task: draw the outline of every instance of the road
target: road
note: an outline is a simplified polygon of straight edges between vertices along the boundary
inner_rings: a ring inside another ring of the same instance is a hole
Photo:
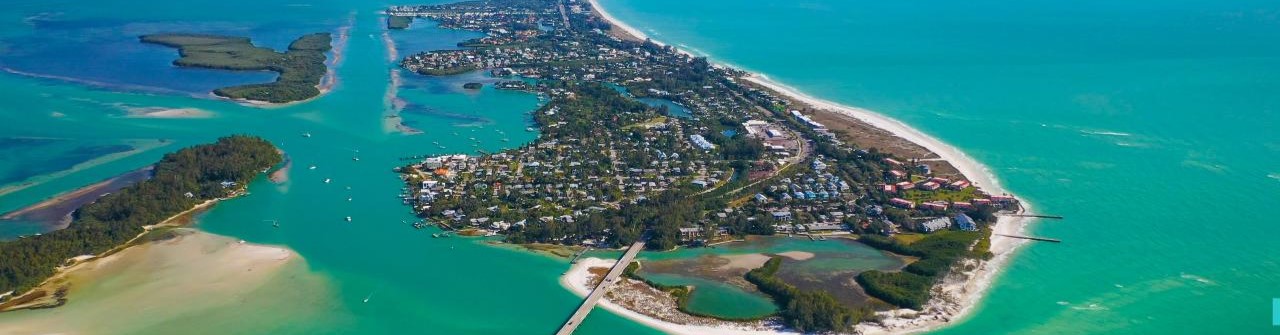
[[[643,250],[645,244],[643,240],[635,243],[631,246],[611,269],[604,278],[588,295],[580,306],[555,335],[567,335],[572,334],[607,291],[609,287],[613,284],[635,258],[639,251]]]

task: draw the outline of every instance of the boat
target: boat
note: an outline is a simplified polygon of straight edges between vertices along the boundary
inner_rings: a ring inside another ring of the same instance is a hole
[[[353,198],[349,196],[347,199],[347,201],[352,201]]]
[[[353,157],[353,159],[352,157],[353,161],[357,161],[361,160],[357,157]]]
[[[309,168],[311,170],[313,170],[317,168],[317,166],[315,165],[310,165]]]
[[[348,222],[351,222],[352,221],[352,217],[348,216],[344,219]]]
[[[305,132],[300,135],[303,137],[308,138],[312,136],[312,134],[308,132]]]
[[[330,183],[331,181],[331,179],[327,178],[324,181],[324,183]]]
[[[526,131],[531,132],[535,131],[536,130],[532,127],[528,127],[527,126]]]

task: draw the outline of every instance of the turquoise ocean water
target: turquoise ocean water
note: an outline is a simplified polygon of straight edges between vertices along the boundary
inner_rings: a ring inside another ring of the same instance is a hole
[[[793,1],[781,2],[745,1],[601,0],[607,11],[653,38],[755,72],[818,97],[887,114],[952,144],[987,165],[1008,189],[1031,201],[1041,213],[1064,215],[1067,220],[1033,222],[1030,233],[1063,239],[1062,244],[1033,244],[1021,250],[973,315],[939,334],[1041,333],[1194,334],[1280,332],[1270,322],[1272,298],[1280,295],[1280,221],[1273,213],[1280,204],[1280,51],[1280,4],[1273,1]]]
[[[1085,2],[883,2],[805,1],[771,5],[714,0],[697,2],[606,0],[610,12],[659,38],[766,75],[816,96],[875,110],[900,119],[961,148],[988,165],[1009,189],[1030,200],[1043,212],[1066,215],[1067,221],[1036,223],[1031,232],[1067,240],[1061,245],[1034,245],[1022,250],[973,316],[943,333],[1157,333],[1270,332],[1270,300],[1280,295],[1279,222],[1268,213],[1280,203],[1280,137],[1276,132],[1280,85],[1280,5],[1259,1],[1133,3]],[[198,317],[153,322],[129,334],[216,333],[331,334],[439,333],[444,334],[543,334],[553,332],[579,301],[556,283],[565,261],[461,239],[434,239],[400,222],[413,219],[395,197],[401,184],[390,171],[403,156],[502,149],[532,140],[536,134],[524,131],[537,97],[519,92],[459,89],[462,82],[492,80],[480,74],[435,79],[406,76],[394,96],[405,101],[404,121],[425,134],[406,136],[384,128],[392,61],[388,60],[379,10],[388,3],[245,1],[158,3],[19,0],[6,2],[0,21],[0,137],[0,213],[149,164],[167,152],[233,133],[260,134],[286,150],[295,163],[288,183],[255,182],[251,195],[224,202],[200,218],[197,228],[253,242],[280,245],[296,250],[307,262],[278,280],[304,275],[324,277],[330,285],[306,294],[254,291],[255,299],[291,301],[297,308],[275,306],[269,311],[225,307]],[[170,68],[174,50],[133,44],[137,34],[173,30],[244,35],[278,49],[305,32],[351,29],[334,91],[312,102],[280,108],[254,108],[203,98],[207,88],[262,80],[271,76]],[[421,22],[408,31],[391,32],[400,55],[452,45],[475,34],[442,30]],[[580,334],[651,334],[657,332],[599,309],[580,328]],[[197,108],[211,113],[209,118],[165,119],[127,117],[130,109]],[[1,222],[0,237],[10,238],[44,229],[30,222]],[[0,313],[0,324],[57,310]],[[271,228],[266,219],[279,219],[282,228]]]

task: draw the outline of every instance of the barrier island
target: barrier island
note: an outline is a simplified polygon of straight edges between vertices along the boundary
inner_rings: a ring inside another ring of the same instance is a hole
[[[238,71],[273,71],[279,74],[275,82],[232,86],[215,89],[213,93],[218,96],[234,99],[273,103],[284,103],[309,99],[321,93],[319,85],[327,70],[325,53],[331,49],[332,38],[329,33],[316,33],[305,35],[293,41],[285,52],[281,53],[269,48],[254,46],[249,38],[228,36],[178,33],[147,34],[139,37],[141,42],[177,48],[181,57],[172,63],[176,66]]]
[[[237,135],[221,138],[215,143],[190,147],[165,155],[154,167],[151,178],[102,197],[77,209],[73,214],[73,220],[67,228],[43,234],[0,243],[0,292],[24,293],[0,302],[0,311],[14,309],[55,307],[63,303],[67,288],[61,285],[38,285],[58,273],[61,266],[73,264],[79,260],[106,255],[138,242],[144,242],[155,237],[147,237],[151,227],[164,223],[190,210],[207,206],[218,200],[243,194],[248,183],[263,171],[281,163],[282,156],[271,143],[261,138]]]
[[[506,0],[388,8],[386,15],[429,19],[442,28],[481,31],[485,36],[459,43],[460,49],[426,51],[404,57],[400,67],[421,75],[444,76],[480,70],[509,81],[528,81],[526,87],[548,101],[531,115],[540,137],[524,146],[502,151],[434,156],[399,169],[408,185],[403,199],[422,217],[446,229],[487,230],[513,244],[538,243],[613,249],[640,241],[657,251],[731,243],[751,235],[786,235],[811,240],[856,239],[873,248],[912,259],[902,270],[857,270],[857,287],[835,287],[787,276],[799,263],[776,258],[733,280],[771,297],[779,312],[760,321],[693,313],[680,302],[688,291],[639,279],[647,285],[630,285],[626,278],[605,299],[622,307],[614,311],[673,333],[704,334],[726,329],[774,330],[773,322],[798,332],[848,332],[877,323],[891,327],[895,314],[941,319],[962,308],[945,288],[951,283],[968,283],[992,256],[991,239],[1000,213],[1022,211],[1019,199],[983,187],[996,186],[947,151],[933,149],[915,136],[803,98],[758,82],[751,74],[635,36],[622,36],[612,21],[589,2]],[[584,296],[590,277],[590,257],[566,274],[564,284]],[[863,290],[867,295],[838,295],[842,290]],[[673,113],[671,106],[682,106],[687,113]]]

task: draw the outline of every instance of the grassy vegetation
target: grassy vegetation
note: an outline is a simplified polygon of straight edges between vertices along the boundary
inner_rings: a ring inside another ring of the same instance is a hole
[[[975,198],[976,187],[968,187],[960,190],[954,190],[945,188],[941,188],[933,191],[926,191],[918,189],[911,189],[903,192],[903,199],[915,202],[939,201],[954,202],[966,202]]]
[[[392,29],[407,29],[411,23],[413,19],[412,17],[391,15],[387,19],[387,28]]]
[[[177,66],[240,71],[271,71],[280,73],[275,82],[234,86],[215,89],[214,94],[229,98],[280,103],[303,100],[320,95],[318,84],[327,71],[324,53],[330,50],[331,36],[327,33],[316,33],[303,36],[292,42],[285,53],[280,53],[268,48],[254,46],[248,38],[227,36],[192,34],[156,34],[140,36],[140,41],[179,49],[180,58],[172,63]]]
[[[892,236],[895,241],[903,245],[910,245],[926,237],[928,235],[916,233],[903,233],[901,234],[896,234]]]
[[[894,239],[873,235],[864,235],[858,241],[871,246],[899,254],[921,258],[898,272],[867,271],[858,275],[857,281],[869,295],[889,303],[905,308],[920,309],[930,296],[930,290],[937,280],[944,276],[957,260],[968,257],[982,257],[969,248],[990,232],[954,231],[941,231],[929,234],[909,244]]]

